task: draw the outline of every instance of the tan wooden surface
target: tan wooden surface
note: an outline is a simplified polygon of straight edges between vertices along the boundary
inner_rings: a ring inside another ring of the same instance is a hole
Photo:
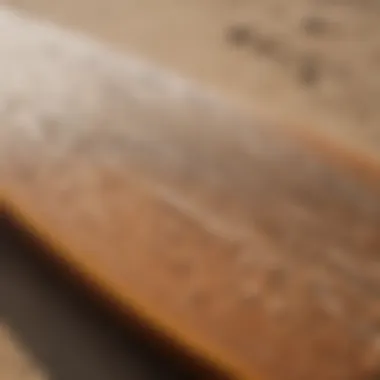
[[[232,100],[245,107],[254,114],[281,121],[283,125],[300,126],[305,132],[319,132],[324,136],[331,136],[379,159],[380,79],[380,28],[379,24],[380,10],[379,2],[374,0],[291,0],[286,2],[279,0],[99,0],[95,3],[91,0],[9,0],[6,2],[65,26],[86,32],[122,51],[132,52],[222,92]]]
[[[199,46],[190,38],[185,43],[195,61],[173,52],[173,45],[158,47],[143,27],[127,35],[137,39],[124,42],[168,66],[174,67],[225,95],[225,99],[159,70],[74,38],[4,15],[0,22],[12,39],[13,47],[0,40],[0,55],[4,57],[2,79],[8,106],[2,114],[0,173],[3,193],[8,205],[57,248],[62,258],[78,268],[124,307],[131,304],[138,313],[185,347],[200,354],[239,379],[361,379],[372,376],[379,370],[379,277],[380,173],[375,148],[376,116],[366,121],[367,132],[358,129],[359,122],[349,116],[355,102],[346,104],[346,111],[330,110],[322,114],[335,120],[339,138],[330,138],[323,127],[315,129],[313,117],[323,111],[316,95],[305,95],[305,102],[315,106],[313,113],[305,113],[299,90],[285,86],[282,100],[290,98],[287,113],[280,106],[271,118],[263,106],[270,99],[271,108],[280,103],[279,95],[268,90],[272,69],[263,78],[268,94],[263,98],[257,88],[247,97],[247,72],[230,63],[242,52],[234,52],[229,59],[223,49],[206,54],[207,35],[216,42],[216,27],[208,35],[203,27],[195,28],[193,21],[219,14],[215,2],[208,1],[203,7],[182,3],[187,15],[194,14],[190,24],[198,35]],[[60,20],[94,32],[86,18],[74,20],[69,5]],[[254,100],[260,117],[255,117],[242,110]],[[182,8],[174,8],[179,31],[184,29]],[[360,94],[378,88],[374,74]],[[303,129],[293,128],[288,112],[302,121]],[[140,22],[150,26],[148,12],[141,12]],[[114,44],[121,43],[121,32],[114,32]],[[206,55],[216,58],[217,64],[210,64]],[[41,3],[53,19],[60,19]],[[228,103],[228,88],[232,99],[235,107]],[[368,106],[373,116],[377,107]],[[290,79],[276,72],[283,81]],[[105,37],[106,28],[97,35]]]

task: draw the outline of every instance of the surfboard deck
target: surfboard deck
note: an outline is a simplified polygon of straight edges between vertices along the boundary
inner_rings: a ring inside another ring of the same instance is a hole
[[[0,74],[2,103],[1,120],[0,182],[3,204],[42,240],[53,248],[56,256],[111,299],[120,311],[132,311],[148,324],[186,351],[204,359],[234,379],[363,379],[379,372],[379,333],[380,169],[375,160],[334,140],[257,118],[235,107],[222,97],[126,54],[118,54],[82,36],[2,10],[0,17],[0,53],[3,69]]]

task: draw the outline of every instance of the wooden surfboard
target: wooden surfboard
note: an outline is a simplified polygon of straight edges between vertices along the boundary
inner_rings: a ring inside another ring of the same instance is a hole
[[[131,310],[145,323],[158,331],[184,351],[202,358],[232,379],[372,379],[380,374],[380,167],[375,159],[316,132],[305,131],[257,118],[233,105],[221,96],[127,54],[119,54],[87,38],[2,8],[0,12],[0,121],[0,183],[2,204],[48,245],[53,247],[57,258],[75,269],[83,278],[109,297],[123,311]]]

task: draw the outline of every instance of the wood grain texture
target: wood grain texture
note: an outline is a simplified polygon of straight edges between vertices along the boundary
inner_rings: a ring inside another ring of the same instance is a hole
[[[380,353],[380,168],[368,158],[346,151],[336,142],[331,144],[296,131],[271,125],[243,114],[215,95],[131,57],[118,55],[86,39],[22,17],[3,8],[0,13],[0,97],[2,104],[0,115],[0,181],[2,198],[9,207],[44,239],[55,247],[58,255],[99,286],[122,307],[131,308],[182,346],[206,358],[235,379],[293,379],[372,379],[379,373]]]
[[[152,62],[158,63],[219,91],[230,99],[247,108],[256,118],[259,113],[266,119],[280,120],[291,125],[300,125],[303,130],[313,130],[363,152],[379,163],[380,78],[378,74],[380,69],[380,3],[376,0],[287,0],[227,0],[99,0],[95,3],[91,0],[7,0],[7,2],[64,26],[85,32],[110,45],[128,53],[132,51]]]

